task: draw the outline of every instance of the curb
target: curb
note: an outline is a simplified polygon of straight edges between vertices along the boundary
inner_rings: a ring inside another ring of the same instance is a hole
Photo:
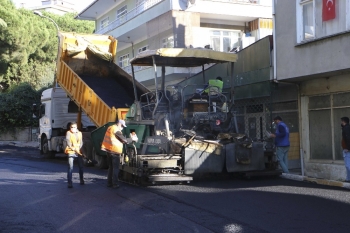
[[[350,183],[347,183],[340,181],[329,180],[316,178],[312,178],[305,176],[287,173],[281,173],[283,174],[279,176],[282,178],[289,179],[298,181],[302,181],[314,183],[324,185],[338,187],[347,188],[345,189],[350,189]]]
[[[38,142],[30,141],[0,141],[0,146],[5,146],[7,145],[19,147],[24,147],[39,148],[39,144]]]

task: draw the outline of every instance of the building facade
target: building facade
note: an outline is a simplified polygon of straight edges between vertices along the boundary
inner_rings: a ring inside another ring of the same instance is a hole
[[[63,15],[67,13],[70,13],[77,12],[76,7],[76,6],[72,1],[66,0],[68,1],[60,0],[42,0],[40,5],[36,5],[35,3],[22,0],[17,0],[16,3],[17,7],[21,8],[25,8],[31,10],[45,11],[59,15]]]
[[[298,88],[300,144],[305,170],[305,175],[313,177],[340,180],[345,180],[345,168],[342,154],[340,117],[350,116],[350,55],[349,51],[350,47],[350,0],[335,1],[311,0],[274,0],[275,30],[275,82],[295,84]]]
[[[116,63],[131,74],[129,60],[141,52],[147,50],[170,47],[181,48],[208,48],[220,51],[234,51],[239,50],[272,33],[272,8],[270,0],[193,0],[187,1],[177,0],[96,0],[88,7],[78,14],[77,18],[96,21],[96,33],[111,35],[118,39],[117,59]],[[166,79],[167,85],[177,83],[201,71],[201,67],[189,69],[179,68],[166,68]],[[152,68],[140,68],[135,69],[135,75],[138,80],[150,89],[154,89],[153,73]]]

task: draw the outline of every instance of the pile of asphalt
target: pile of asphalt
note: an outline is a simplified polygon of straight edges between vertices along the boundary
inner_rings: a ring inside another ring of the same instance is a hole
[[[117,77],[99,77],[85,76],[81,76],[81,78],[99,97],[110,107],[120,108],[124,108],[130,106],[134,101],[134,93],[132,92],[130,93],[126,90],[130,88],[128,88],[123,86],[123,83],[118,81]]]

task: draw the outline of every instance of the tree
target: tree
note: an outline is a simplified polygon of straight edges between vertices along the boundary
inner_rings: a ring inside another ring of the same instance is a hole
[[[56,62],[58,41],[57,40],[57,30],[50,20],[34,15],[32,11],[24,9],[16,9],[11,0],[0,0],[0,13],[2,21],[0,21],[0,83],[5,90],[14,85],[18,85],[25,82],[29,84],[35,89],[39,89],[52,83],[53,81]],[[92,33],[94,29],[94,22],[84,21],[74,19],[74,14],[66,14],[62,16],[56,15],[51,13],[43,12],[44,15],[53,19],[62,31],[68,31],[82,33]]]
[[[0,133],[8,132],[17,127],[37,126],[38,120],[32,118],[32,112],[31,108],[34,103],[40,103],[40,99],[42,91],[52,84],[54,77],[58,47],[57,32],[56,28],[50,20],[34,15],[32,11],[24,9],[16,9],[11,0],[0,0],[0,86]],[[94,29],[94,22],[83,21],[74,19],[74,14],[67,14],[61,16],[43,12],[44,15],[53,19],[62,31],[66,31],[82,33],[92,33]]]
[[[6,22],[2,19],[0,17],[0,28],[2,27],[6,28],[4,27],[8,27],[7,26]]]
[[[35,103],[40,103],[41,90],[37,91],[32,88],[30,84],[26,83],[23,83],[17,86],[13,86],[5,92],[0,93],[0,103],[1,101],[0,110],[0,133],[5,133],[10,131],[16,128],[31,126],[38,126],[38,121],[31,116],[33,116],[32,109],[32,105]]]
[[[62,16],[47,12],[43,12],[44,15],[49,17],[53,19],[57,24],[59,26],[61,31],[69,32],[84,33],[88,33],[92,34],[94,31],[95,27],[95,23],[91,21],[81,20],[75,19],[73,18],[77,15],[74,13],[67,13]]]

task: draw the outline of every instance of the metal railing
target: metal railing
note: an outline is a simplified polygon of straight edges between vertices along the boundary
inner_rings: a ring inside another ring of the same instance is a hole
[[[213,1],[224,2],[237,3],[241,3],[256,4],[260,4],[260,0],[202,0],[205,1]]]
[[[142,119],[147,120],[154,119],[154,115],[160,102],[161,102],[164,96],[162,91],[157,90],[155,91],[149,92],[144,94],[140,96],[141,108],[142,115]],[[158,92],[158,100],[156,97],[156,92]],[[145,113],[148,112],[149,114],[147,114]],[[150,118],[150,114],[152,114]]]
[[[134,72],[136,72],[146,69],[153,68],[150,66],[134,66]],[[133,74],[132,73],[131,65],[124,67],[122,67],[123,70],[129,74]]]
[[[96,31],[97,34],[104,34],[108,32],[113,30],[121,25],[134,18],[143,12],[147,10],[160,2],[165,1],[163,0],[145,0],[139,5],[131,10],[127,13],[119,17],[115,20],[108,24],[107,26]]]

